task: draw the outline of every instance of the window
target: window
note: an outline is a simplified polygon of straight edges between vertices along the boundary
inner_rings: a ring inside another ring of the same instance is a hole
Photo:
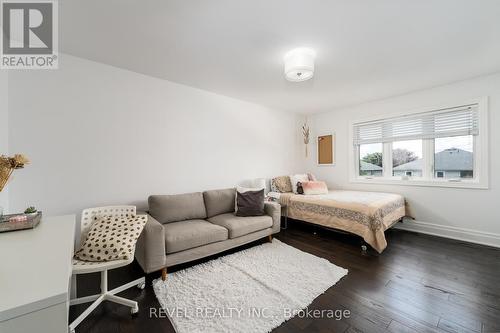
[[[487,188],[487,126],[479,127],[486,122],[487,113],[483,100],[475,103],[394,117],[363,122],[353,124],[352,131],[354,159],[351,159],[355,171],[352,181],[412,185]]]
[[[434,173],[436,178],[455,179],[472,179],[474,175],[474,165],[473,142],[474,140],[472,135],[461,136],[438,138],[434,139]]]
[[[392,176],[409,176],[422,177],[423,169],[423,159],[422,150],[423,140],[409,140],[405,141],[397,141],[392,143]]]
[[[383,176],[382,169],[383,171],[383,145],[380,143],[373,144],[366,144],[360,145],[359,152],[359,176],[372,176],[379,177]]]

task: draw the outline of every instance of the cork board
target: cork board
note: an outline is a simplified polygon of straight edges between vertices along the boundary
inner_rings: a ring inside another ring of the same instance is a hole
[[[333,134],[318,136],[317,140],[318,150],[318,164],[323,165],[330,165],[334,164],[334,138]]]

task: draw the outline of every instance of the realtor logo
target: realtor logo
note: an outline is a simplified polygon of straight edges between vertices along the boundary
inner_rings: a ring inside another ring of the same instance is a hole
[[[5,69],[57,69],[58,65],[57,41],[57,1],[51,0],[30,1],[30,2],[15,0],[1,0],[1,6],[2,30],[1,59],[0,68]]]

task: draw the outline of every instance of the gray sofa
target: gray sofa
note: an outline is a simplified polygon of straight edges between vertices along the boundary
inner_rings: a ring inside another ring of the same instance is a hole
[[[135,256],[143,270],[147,273],[162,270],[162,277],[166,278],[166,267],[191,261],[221,252],[267,236],[272,241],[272,234],[280,232],[280,204],[265,202],[265,216],[239,217],[234,214],[236,189],[226,189],[175,195],[151,195],[148,200],[149,207],[147,224],[137,242]]]

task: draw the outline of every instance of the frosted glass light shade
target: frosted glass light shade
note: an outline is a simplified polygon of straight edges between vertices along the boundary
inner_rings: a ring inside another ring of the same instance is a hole
[[[285,55],[284,60],[285,65],[284,70],[285,76],[288,81],[297,82],[304,81],[309,79],[313,77],[314,73],[314,67],[315,53],[312,49],[304,48],[298,48],[290,51]]]

